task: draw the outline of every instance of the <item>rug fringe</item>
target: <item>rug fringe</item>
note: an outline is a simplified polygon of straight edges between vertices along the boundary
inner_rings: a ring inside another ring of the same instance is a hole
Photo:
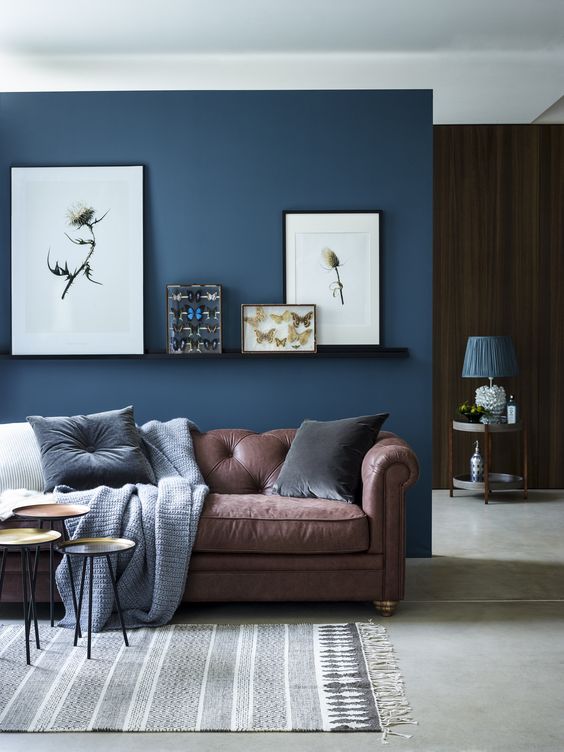
[[[382,743],[388,744],[387,736],[397,736],[409,739],[413,735],[399,732],[393,728],[404,724],[417,725],[418,722],[411,717],[412,710],[406,698],[404,681],[399,669],[392,645],[385,628],[377,624],[364,622],[356,624],[362,643],[369,676],[373,690],[377,700],[378,711],[382,728]]]

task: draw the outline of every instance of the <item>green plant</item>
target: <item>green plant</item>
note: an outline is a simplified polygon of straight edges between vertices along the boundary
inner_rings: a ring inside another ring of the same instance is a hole
[[[465,401],[458,406],[458,410],[459,414],[471,421],[479,421],[482,416],[489,415],[489,411],[484,408],[483,406],[472,403]]]

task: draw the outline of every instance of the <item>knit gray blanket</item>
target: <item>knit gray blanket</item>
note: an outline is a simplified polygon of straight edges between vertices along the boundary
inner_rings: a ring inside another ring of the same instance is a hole
[[[104,486],[86,491],[78,491],[65,487],[55,488],[55,500],[59,503],[87,504],[91,510],[85,517],[68,520],[66,526],[70,538],[109,536],[128,538],[136,542],[136,548],[111,557],[118,581],[117,587],[126,627],[160,626],[169,622],[180,602],[184,591],[190,557],[203,504],[208,491],[196,462],[190,433],[191,421],[179,418],[167,422],[151,421],[138,428],[158,485],[132,484],[117,489]],[[111,582],[105,557],[96,557],[94,561],[93,600],[93,631],[119,628]],[[63,561],[56,571],[56,582],[67,613],[58,626],[73,628],[75,620],[67,562]],[[75,586],[79,587],[82,562],[81,557],[72,556],[71,561]],[[87,567],[81,622],[82,629],[86,630],[88,571]]]

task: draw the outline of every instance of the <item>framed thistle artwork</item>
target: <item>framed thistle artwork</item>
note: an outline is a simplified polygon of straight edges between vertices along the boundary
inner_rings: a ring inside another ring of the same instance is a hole
[[[282,354],[297,353],[315,353],[317,349],[316,324],[316,306],[311,304],[283,305],[284,304],[254,305],[243,304],[242,309],[242,352],[246,354],[254,354],[275,353]]]
[[[143,166],[97,166],[93,167],[13,167],[12,173],[12,353],[18,355],[143,354]]]
[[[311,301],[316,304],[318,320],[318,345],[337,346],[380,345],[381,304],[380,285],[380,235],[381,211],[349,211],[287,211],[283,212],[284,256],[284,295],[286,304],[296,304]]]
[[[217,284],[172,284],[166,286],[167,338],[167,352],[172,355],[218,354],[222,353],[222,287]]]

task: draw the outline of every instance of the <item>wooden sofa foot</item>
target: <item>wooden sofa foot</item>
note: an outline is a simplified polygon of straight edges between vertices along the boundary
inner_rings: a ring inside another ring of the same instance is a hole
[[[399,601],[394,601],[387,600],[383,601],[373,601],[375,607],[380,614],[385,617],[389,617],[393,615],[398,605]]]

